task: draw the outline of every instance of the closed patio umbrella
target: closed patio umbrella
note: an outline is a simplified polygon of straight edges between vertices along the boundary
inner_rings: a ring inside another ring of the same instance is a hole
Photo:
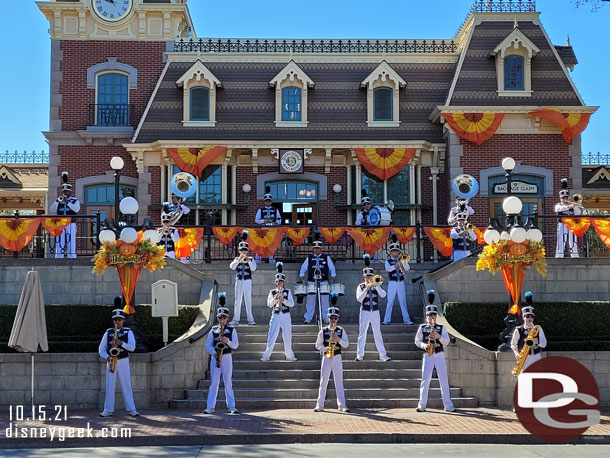
[[[31,355],[31,396],[32,408],[34,405],[34,355],[39,349],[43,351],[48,351],[48,344],[44,304],[42,289],[38,271],[33,270],[28,272],[25,280],[8,344],[8,346],[20,352],[29,352]]]

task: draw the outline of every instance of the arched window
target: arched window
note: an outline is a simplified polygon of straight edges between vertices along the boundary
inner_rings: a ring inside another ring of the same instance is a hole
[[[301,121],[301,88],[290,86],[282,89],[282,121]]]
[[[95,125],[100,126],[129,126],[129,95],[128,76],[122,73],[108,72],[98,75],[97,80],[96,116]]]
[[[193,87],[190,91],[190,121],[209,121],[209,89],[205,87]]]
[[[505,57],[504,62],[504,90],[524,90],[524,57],[517,55],[510,55]]]
[[[387,87],[379,87],[374,90],[374,121],[392,121],[393,105],[392,107],[393,100],[393,96],[392,89]]]

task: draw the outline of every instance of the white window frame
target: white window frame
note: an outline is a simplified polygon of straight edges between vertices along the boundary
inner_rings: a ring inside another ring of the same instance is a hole
[[[499,97],[530,97],[533,92],[531,88],[531,61],[540,51],[518,28],[514,28],[512,32],[490,53],[496,58],[496,70],[498,87],[497,92]],[[504,84],[504,61],[506,57],[512,55],[518,55],[524,58],[524,90],[506,90]]]
[[[308,89],[313,89],[315,84],[301,68],[292,59],[269,83],[269,87],[275,88],[275,126],[283,128],[286,127],[307,127],[308,123]],[[298,87],[301,91],[301,121],[282,121],[282,89],[287,87]]]
[[[216,123],[216,89],[222,87],[222,83],[214,75],[200,60],[198,60],[182,75],[180,79],[176,81],[176,85],[183,88],[183,116],[182,125],[185,127],[215,127]],[[208,89],[209,93],[209,120],[205,121],[190,119],[191,109],[190,90],[195,87],[204,87]]]
[[[399,110],[399,91],[407,86],[407,82],[384,60],[373,72],[371,72],[365,80],[361,82],[361,88],[367,89],[367,127],[400,127]],[[375,121],[374,116],[374,90],[380,87],[386,87],[392,89],[393,98],[392,103],[392,120],[386,121]]]

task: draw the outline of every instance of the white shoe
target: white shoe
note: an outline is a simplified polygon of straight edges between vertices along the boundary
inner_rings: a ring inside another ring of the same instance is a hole
[[[416,410],[416,412],[425,412],[426,410],[425,408],[417,407]]]
[[[385,321],[380,324],[384,325],[389,325],[390,323]]]
[[[451,407],[451,408],[446,407],[443,409],[447,412],[454,412],[456,411],[455,407]]]
[[[351,411],[346,407],[342,407],[344,408],[338,409],[342,412],[347,413]]]
[[[261,356],[260,361],[264,361],[265,362],[270,361],[270,357],[262,357]]]
[[[311,320],[304,320],[304,324],[311,324]]]
[[[415,324],[411,321],[408,321],[403,324],[407,325],[411,325]]]
[[[297,358],[293,356],[294,357],[287,357],[286,360],[289,361],[293,362],[297,361]]]
[[[364,358],[360,356],[356,356],[355,361],[363,361]]]
[[[134,411],[130,411],[129,414],[130,416],[135,417],[139,416],[139,412],[138,414],[137,410],[132,410]]]
[[[323,412],[324,410],[324,408],[320,407],[316,407],[315,409],[314,407],[314,412]]]
[[[213,409],[209,408],[211,409],[206,409],[204,410],[204,414],[212,414],[214,413],[214,409]]]
[[[240,414],[238,410],[234,408],[235,409],[230,409],[228,410],[228,414],[233,415],[238,415]]]
[[[383,357],[380,357],[380,360],[384,362],[390,361],[391,359],[392,358],[387,355]]]
[[[255,321],[252,321],[248,322],[248,325],[251,326],[256,325]]]
[[[113,416],[113,412],[106,412],[104,411],[99,414],[100,417],[109,417]]]

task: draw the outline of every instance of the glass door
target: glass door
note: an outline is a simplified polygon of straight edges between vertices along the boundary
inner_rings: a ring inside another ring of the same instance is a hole
[[[308,204],[292,204],[292,218],[291,225],[299,225],[310,226],[316,224],[317,204],[313,203]]]

